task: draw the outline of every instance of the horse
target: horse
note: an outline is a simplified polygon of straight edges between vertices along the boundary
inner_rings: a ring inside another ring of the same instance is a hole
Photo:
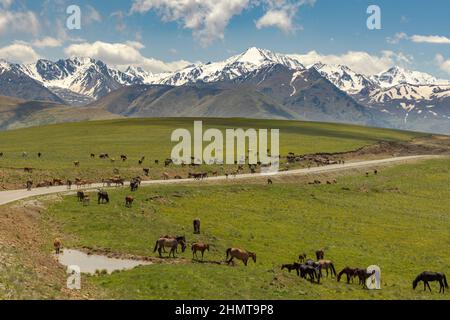
[[[150,169],[148,168],[143,168],[143,171],[146,177],[147,176],[148,178],[150,171]]]
[[[178,242],[182,242],[187,243],[185,236],[177,236],[167,235],[163,235],[159,237],[161,238],[170,239],[174,239],[178,241]],[[162,250],[165,254],[166,251],[164,247],[163,246]]]
[[[99,190],[98,195],[98,204],[99,204],[109,203],[110,199],[109,201],[109,196],[107,192],[102,190]]]
[[[192,243],[191,249],[193,254],[193,258],[194,260],[194,256],[198,259],[197,255],[197,251],[200,251],[202,255],[202,261],[204,257],[204,253],[206,250],[209,251],[209,247],[210,248],[208,244],[200,243],[194,243],[193,245]]]
[[[26,185],[27,191],[31,191],[33,185],[33,181],[29,180],[26,182]]]
[[[84,192],[82,191],[78,191],[77,193],[77,197],[79,202],[82,202],[85,196]]]
[[[299,267],[300,277],[306,280],[308,275],[312,284],[317,277],[317,281],[320,285],[320,273],[317,272],[317,268],[310,265],[306,265],[300,264]]]
[[[130,186],[131,192],[134,192],[138,190],[139,185],[139,181],[135,179],[134,179],[130,182]]]
[[[130,196],[127,196],[125,199],[125,206],[131,208],[134,201],[134,197]]]
[[[78,161],[74,161],[74,165],[75,167],[79,167],[80,166],[80,162]]]
[[[61,242],[57,237],[54,241],[53,246],[54,244],[55,254],[58,255],[59,255],[61,250],[62,243]]]
[[[283,264],[281,268],[281,270],[286,269],[291,273],[292,270],[296,270],[298,276],[300,276],[300,271],[299,273],[300,265],[300,264],[294,262],[293,264]]]
[[[306,261],[307,256],[304,252],[303,254],[300,254],[298,258],[300,263],[304,263],[305,259]]]
[[[364,287],[366,287],[366,280],[370,277],[375,274],[375,270],[374,270],[371,272],[367,272],[367,270],[363,269],[359,269],[355,272],[356,274],[356,275],[359,279],[359,284],[363,286]]]
[[[318,250],[315,252],[317,260],[323,260],[324,258],[324,250],[320,249],[322,250]]]
[[[162,257],[162,249],[168,247],[166,248],[170,248],[169,257],[172,255],[175,259],[175,252],[177,252],[177,249],[180,244],[182,247],[182,252],[184,253],[186,248],[186,244],[183,240],[179,241],[176,239],[161,238],[156,241],[155,247],[153,252],[159,251],[158,252],[160,257]]]
[[[335,268],[333,262],[330,260],[319,260],[318,263],[320,266],[320,272],[321,274],[322,272],[321,270],[324,269],[326,270],[326,275],[328,278],[329,272],[329,268],[331,271],[331,275],[336,277],[337,276]]]
[[[194,233],[195,234],[200,234],[200,228],[201,222],[199,218],[197,218],[193,221]]]
[[[87,195],[85,195],[82,201],[84,206],[88,206],[90,203],[90,197]]]
[[[244,265],[247,266],[249,258],[253,258],[254,263],[256,263],[256,254],[251,252],[236,248],[228,248],[226,251],[226,261],[229,265],[235,257],[236,258],[242,261],[243,261]],[[227,258],[231,257],[229,260]]]
[[[418,275],[413,282],[413,289],[415,290],[419,282],[422,281],[424,282],[424,291],[426,291],[426,287],[429,287],[428,288],[431,293],[431,289],[429,283],[429,282],[438,281],[440,285],[440,289],[439,293],[445,293],[445,288],[449,289],[448,288],[448,283],[445,274],[436,272],[425,271]]]
[[[340,282],[341,277],[345,274],[347,278],[347,283],[349,284],[352,279],[353,282],[353,277],[356,277],[357,275],[358,270],[361,270],[357,268],[354,268],[346,267],[341,271],[339,273],[337,279],[338,282]]]
[[[273,185],[273,180],[272,179],[268,179],[267,182],[268,185]]]
[[[169,180],[170,178],[168,173],[164,172],[162,175],[163,180]]]

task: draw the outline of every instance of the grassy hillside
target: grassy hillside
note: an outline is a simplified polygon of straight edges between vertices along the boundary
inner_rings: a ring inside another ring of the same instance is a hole
[[[170,140],[172,130],[179,128],[186,128],[192,130],[194,119],[177,119],[133,119],[75,123],[30,128],[0,133],[0,150],[4,155],[0,160],[0,168],[2,175],[1,185],[5,187],[22,185],[29,176],[23,172],[23,167],[30,167],[35,169],[31,176],[36,182],[51,178],[73,179],[77,177],[99,180],[112,176],[114,167],[119,169],[121,175],[128,178],[142,174],[142,167],[151,167],[152,178],[159,178],[162,171],[169,170],[171,174],[180,168],[164,168],[162,164],[158,166],[154,164],[154,160],[162,161],[170,156],[174,144]],[[396,141],[408,140],[421,135],[417,133],[346,125],[292,121],[233,119],[204,119],[204,127],[224,129],[229,128],[280,128],[281,154],[286,155],[289,151],[298,154],[349,151],[381,140]],[[107,153],[117,162],[89,158],[91,154]],[[120,162],[120,154],[126,154],[130,159],[126,162]],[[138,165],[138,160],[143,156],[147,158],[142,166]],[[73,161],[80,161],[80,168],[74,168]],[[29,158],[22,158],[22,152],[28,152]],[[42,159],[37,157],[38,151],[43,154]]]
[[[26,101],[15,98],[0,96],[0,130],[6,130],[57,123],[93,120],[100,120],[121,118],[121,116],[113,114],[106,110],[87,107],[70,107],[52,102],[36,101]]]
[[[366,178],[362,172],[346,177],[339,177],[337,185],[310,186],[300,180],[294,183],[276,183],[272,186],[261,185],[183,186],[162,186],[142,188],[137,192],[135,206],[129,210],[124,207],[123,200],[129,190],[117,190],[110,193],[112,201],[110,205],[82,207],[72,195],[51,206],[45,219],[48,224],[59,229],[67,247],[88,247],[122,253],[156,256],[152,251],[156,239],[162,234],[186,234],[188,242],[200,240],[212,244],[212,251],[206,254],[206,261],[223,261],[227,247],[242,247],[257,253],[257,263],[244,267],[239,261],[236,267],[190,262],[191,252],[179,255],[186,259],[184,264],[157,264],[107,276],[93,277],[88,281],[107,291],[112,297],[130,299],[376,299],[448,299],[448,292],[444,295],[437,294],[437,285],[432,283],[433,293],[424,293],[420,287],[414,292],[411,284],[416,275],[425,270],[442,271],[450,275],[450,249],[449,224],[450,190],[448,186],[450,171],[447,160],[434,160],[421,163],[382,169],[379,175]],[[382,291],[368,291],[355,284],[338,283],[333,279],[325,279],[321,285],[312,284],[280,269],[281,264],[294,262],[299,253],[306,252],[310,258],[318,248],[325,248],[326,258],[334,261],[339,272],[344,266],[361,267],[377,264],[382,268]],[[203,233],[199,236],[192,234],[192,219],[201,217]]]

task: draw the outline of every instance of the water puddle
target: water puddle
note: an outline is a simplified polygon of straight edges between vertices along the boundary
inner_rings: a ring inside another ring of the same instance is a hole
[[[82,273],[95,274],[97,270],[99,271],[106,270],[110,274],[114,271],[130,270],[138,266],[147,265],[153,264],[148,261],[143,261],[127,259],[110,258],[106,256],[98,255],[89,255],[81,251],[69,249],[65,249],[58,257],[59,263],[67,267],[73,265],[75,265],[79,267]]]

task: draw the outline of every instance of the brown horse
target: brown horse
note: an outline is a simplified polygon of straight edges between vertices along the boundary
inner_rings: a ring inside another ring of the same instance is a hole
[[[252,258],[255,263],[256,263],[256,254],[251,252],[236,248],[228,248],[226,251],[226,260],[229,265],[235,257],[236,258],[242,261],[243,261],[244,265],[247,266],[249,258]],[[231,257],[229,260],[227,258]]]
[[[54,241],[53,246],[54,244],[55,254],[58,255],[59,255],[61,250],[62,243],[61,242],[57,237]]]
[[[204,253],[206,250],[209,251],[209,247],[210,248],[208,244],[200,243],[194,243],[193,245],[192,243],[191,249],[193,254],[193,258],[194,260],[194,256],[198,259],[197,255],[197,251],[200,251],[202,255],[202,261],[204,257]]]
[[[299,272],[300,266],[300,264],[294,262],[293,264],[283,264],[281,268],[281,270],[286,269],[291,273],[292,270],[296,270],[298,276],[300,276],[300,270]]]
[[[337,281],[339,282],[342,276],[345,274],[347,278],[347,283],[351,283],[349,282],[354,280],[352,279],[357,276],[357,272],[361,269],[355,268],[346,267],[338,274]]]
[[[371,276],[375,274],[375,270],[374,270],[371,272],[367,272],[367,270],[363,269],[358,269],[355,273],[359,280],[359,284],[363,286],[364,287],[366,287],[366,280],[371,277]]]
[[[125,200],[125,206],[131,208],[134,201],[134,197],[131,196],[127,196]]]
[[[201,222],[199,218],[197,218],[193,221],[194,233],[195,234],[200,234],[200,230]]]
[[[182,252],[184,253],[186,248],[186,244],[183,240],[179,241],[176,239],[161,238],[157,240],[155,245],[154,252],[158,251],[160,257],[162,257],[162,252],[163,248],[170,248],[169,257],[172,255],[175,259],[175,253],[179,251],[177,249],[180,244],[182,247]]]

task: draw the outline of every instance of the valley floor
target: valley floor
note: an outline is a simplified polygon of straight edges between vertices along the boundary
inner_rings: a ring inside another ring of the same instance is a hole
[[[111,201],[109,205],[92,204],[86,208],[80,205],[73,196],[50,196],[37,201],[29,200],[2,208],[0,215],[2,232],[0,251],[6,262],[0,265],[1,288],[0,298],[60,298],[175,299],[448,299],[448,294],[438,294],[437,285],[432,285],[433,293],[424,292],[419,288],[413,292],[411,284],[415,276],[426,269],[450,274],[449,198],[450,165],[447,158],[381,168],[378,175],[365,176],[366,169],[343,173],[326,173],[316,177],[322,180],[337,179],[337,184],[308,185],[312,177],[291,177],[277,178],[272,186],[253,181],[186,186],[176,185],[142,187],[136,194],[133,208],[125,208],[123,200],[130,190],[118,189],[110,192]],[[53,239],[60,236],[66,248],[78,248],[84,251],[153,257],[158,255],[152,251],[156,240],[161,234],[185,234],[188,242],[203,241],[211,244],[211,252],[206,252],[204,264],[193,260],[189,250],[174,259],[165,259],[159,263],[109,275],[83,276],[83,290],[75,293],[66,291],[64,269],[60,267],[51,255]],[[355,284],[338,283],[335,279],[324,279],[320,285],[310,283],[280,269],[281,264],[294,262],[303,251],[311,258],[318,248],[325,248],[325,257],[334,261],[338,271],[346,266],[363,267],[376,263],[382,270],[382,291],[368,291]],[[245,267],[238,261],[234,267],[216,263],[223,261],[227,247],[241,247],[257,253],[257,263]],[[202,221],[202,235],[192,235],[192,220],[198,216]]]

